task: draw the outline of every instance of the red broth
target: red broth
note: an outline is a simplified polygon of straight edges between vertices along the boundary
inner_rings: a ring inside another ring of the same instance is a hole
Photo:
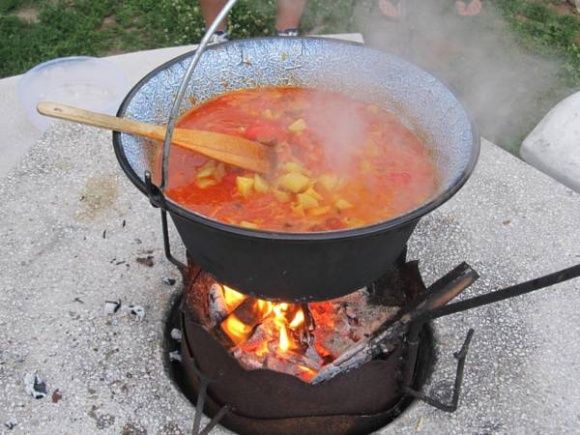
[[[277,173],[266,176],[222,164],[178,147],[172,147],[167,196],[184,207],[212,219],[248,228],[288,232],[308,232],[338,230],[369,225],[390,219],[416,208],[432,197],[438,189],[437,171],[428,151],[416,134],[391,113],[337,93],[297,87],[273,87],[235,91],[217,97],[194,108],[180,118],[177,126],[232,134],[259,141],[275,148],[278,159]]]

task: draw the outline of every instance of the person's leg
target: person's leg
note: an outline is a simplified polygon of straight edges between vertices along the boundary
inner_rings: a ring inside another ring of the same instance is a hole
[[[282,33],[286,31],[298,29],[302,15],[304,11],[307,0],[278,0],[278,8],[275,26],[278,33]]]
[[[389,0],[379,0],[378,5],[381,12],[385,17],[396,20],[404,18],[405,14],[405,0],[400,0],[396,2]]]
[[[209,27],[213,22],[227,2],[227,0],[200,0],[200,4],[202,15],[205,21],[206,27]],[[227,28],[227,20],[224,20],[217,29],[217,32],[226,32]]]
[[[478,15],[481,11],[483,6],[482,4],[482,0],[457,0],[455,3],[455,8],[457,13],[462,16],[473,16]]]

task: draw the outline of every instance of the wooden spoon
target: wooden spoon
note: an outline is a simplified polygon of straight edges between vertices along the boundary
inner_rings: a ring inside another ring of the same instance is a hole
[[[239,137],[225,134],[199,130],[175,128],[172,140],[173,144],[199,153],[222,162],[246,169],[261,173],[271,172],[273,160],[273,151],[265,145]],[[93,112],[62,104],[50,102],[40,102],[37,106],[38,112],[47,116],[76,122],[93,126],[137,135],[160,141],[164,140],[166,132],[166,127],[157,125],[149,124],[125,118],[121,118]]]

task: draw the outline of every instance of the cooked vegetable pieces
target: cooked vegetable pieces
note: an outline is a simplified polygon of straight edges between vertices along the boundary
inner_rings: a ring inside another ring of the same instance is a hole
[[[337,93],[292,87],[249,89],[228,93],[200,105],[184,115],[178,122],[179,126],[237,135],[262,142],[273,147],[277,155],[277,170],[274,174],[260,175],[225,165],[179,148],[172,148],[167,195],[185,207],[214,219],[251,230],[268,230],[290,232],[328,231],[354,228],[387,220],[419,206],[437,192],[438,182],[435,166],[426,147],[396,116],[376,106],[353,100]]]

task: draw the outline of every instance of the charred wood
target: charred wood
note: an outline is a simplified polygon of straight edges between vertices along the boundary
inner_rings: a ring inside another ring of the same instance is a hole
[[[394,318],[389,319],[375,331],[371,337],[350,349],[331,363],[323,367],[312,381],[313,385],[332,378],[338,374],[358,367],[378,356],[392,352],[402,341],[410,322],[429,311],[446,304],[471,285],[479,276],[467,263],[463,263],[432,285],[423,301],[416,303],[412,306],[400,311]]]
[[[213,283],[210,287],[208,291],[208,309],[210,318],[213,326],[214,326],[222,322],[228,314],[228,310],[222,286],[217,283]]]

